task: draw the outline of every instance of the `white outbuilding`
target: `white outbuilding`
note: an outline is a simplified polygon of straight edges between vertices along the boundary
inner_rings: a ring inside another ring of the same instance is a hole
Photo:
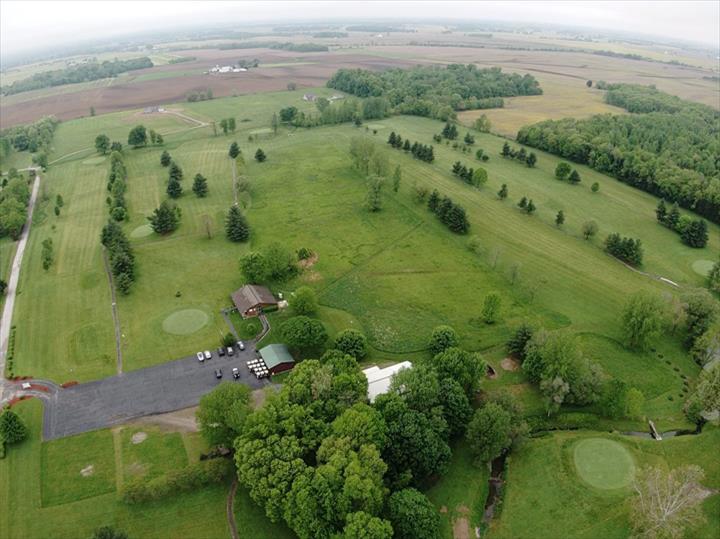
[[[368,383],[368,399],[373,403],[377,396],[388,392],[392,378],[396,373],[404,369],[412,368],[412,363],[408,361],[404,361],[387,367],[382,369],[377,366],[374,366],[363,370],[363,374],[366,376]]]

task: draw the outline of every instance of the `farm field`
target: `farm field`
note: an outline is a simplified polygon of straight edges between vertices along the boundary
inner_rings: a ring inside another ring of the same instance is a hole
[[[531,439],[509,457],[505,496],[501,513],[492,523],[488,536],[493,539],[550,538],[561,536],[592,539],[597,537],[626,538],[630,530],[628,507],[622,500],[629,494],[629,487],[599,488],[584,481],[579,474],[576,461],[578,444],[599,442],[617,444],[628,454],[636,470],[644,466],[658,466],[664,469],[673,468],[686,464],[698,464],[706,471],[706,487],[717,489],[720,484],[720,470],[716,461],[707,457],[720,442],[720,430],[708,426],[701,435],[677,437],[660,442],[624,436],[588,431],[555,433]],[[687,536],[700,539],[715,537],[720,523],[719,501],[717,495],[705,500],[702,507],[707,520],[701,527],[688,532]],[[609,475],[617,471],[616,462],[610,464]],[[592,466],[603,466],[602,460],[593,460]]]
[[[138,506],[127,505],[119,499],[119,490],[125,482],[140,474],[150,478],[195,461],[207,448],[198,433],[173,432],[146,425],[129,425],[49,442],[41,442],[40,433],[42,420],[41,405],[36,399],[17,404],[14,408],[30,428],[30,437],[0,461],[0,537],[46,538],[49,529],[53,537],[71,539],[88,536],[98,527],[109,525],[125,530],[131,537],[196,537],[217,538],[229,536],[225,505],[230,483],[209,486],[192,493],[174,495],[166,499]],[[239,528],[250,524],[257,535],[250,537],[292,537],[284,527],[270,523],[259,508],[247,498],[247,494],[240,489],[236,495],[235,515]]]

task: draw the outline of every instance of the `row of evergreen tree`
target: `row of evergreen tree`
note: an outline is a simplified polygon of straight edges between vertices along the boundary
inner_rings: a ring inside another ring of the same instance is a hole
[[[441,196],[437,190],[433,190],[428,199],[428,209],[431,211],[452,231],[459,234],[464,234],[468,232],[470,226],[465,209],[461,206],[455,203],[448,196]]]
[[[456,161],[452,167],[452,173],[468,184],[478,188],[482,187],[487,182],[488,176],[486,170],[481,167],[475,169],[467,167],[459,161]]]
[[[388,142],[394,149],[401,149],[406,152],[410,152],[414,157],[423,161],[430,163],[434,162],[434,151],[433,146],[422,144],[416,141],[411,144],[410,143],[409,139],[403,139],[401,135],[397,134],[394,131],[389,134]]]
[[[523,162],[529,167],[532,168],[534,167],[537,161],[536,155],[532,152],[528,152],[522,147],[518,150],[511,148],[508,142],[505,142],[501,152],[501,156],[506,158],[513,159]]]
[[[110,168],[108,178],[107,188],[111,195],[107,199],[110,215],[115,221],[124,221],[127,217],[127,208],[124,196],[127,188],[126,179],[127,181],[127,170],[123,158],[122,153],[118,151],[113,151],[110,156]]]
[[[707,223],[701,218],[693,219],[688,216],[680,214],[678,202],[673,204],[672,208],[668,211],[664,200],[660,200],[656,209],[656,215],[658,222],[680,234],[682,242],[687,245],[696,248],[702,248],[706,246],[708,241],[708,232]]]
[[[641,244],[641,240],[628,237],[623,237],[618,233],[612,233],[605,239],[605,250],[613,256],[633,266],[638,266],[642,265],[643,251]]]
[[[108,252],[111,271],[113,275],[116,288],[123,294],[128,294],[135,279],[135,258],[128,239],[124,233],[120,225],[114,220],[109,220],[107,224],[103,227],[101,235],[101,242]]]

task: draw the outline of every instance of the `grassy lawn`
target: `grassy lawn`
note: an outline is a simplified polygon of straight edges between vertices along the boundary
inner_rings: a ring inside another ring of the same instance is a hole
[[[665,468],[673,468],[686,464],[698,464],[706,471],[706,478],[703,485],[716,490],[720,484],[720,468],[716,459],[708,458],[720,441],[720,430],[709,426],[702,435],[673,438],[661,442],[593,432],[557,433],[530,440],[509,458],[509,469],[505,496],[501,514],[493,522],[488,537],[492,539],[511,538],[516,539],[553,537],[594,538],[625,538],[630,534],[630,524],[625,500],[632,494],[629,486],[612,489],[594,487],[579,478],[574,457],[578,444],[613,442],[619,444],[637,466],[659,466]],[[720,497],[717,493],[705,500],[703,507],[708,520],[706,524],[691,532],[687,537],[708,538],[714,537],[720,523]],[[589,458],[595,456],[602,459],[602,453],[590,453]],[[600,461],[590,464],[596,470]]]
[[[453,446],[452,460],[447,474],[442,477],[436,484],[425,492],[440,512],[441,520],[441,538],[446,539],[453,538],[453,526],[469,529],[470,536],[474,536],[474,529],[481,524],[484,510],[484,506],[488,493],[488,487],[489,467],[478,467],[473,464],[468,445],[463,440]]]
[[[207,448],[198,434],[181,434],[161,431],[154,427],[133,425],[111,430],[103,430],[45,443],[41,442],[42,406],[36,399],[18,403],[14,408],[30,428],[30,437],[19,445],[10,447],[6,458],[0,461],[0,537],[42,539],[51,536],[58,539],[72,539],[89,536],[95,528],[109,524],[127,532],[130,537],[155,538],[179,537],[226,538],[229,534],[225,510],[229,483],[211,486],[191,493],[181,494],[140,506],[127,506],[119,500],[116,487],[131,474],[141,469],[150,477],[197,459]],[[271,524],[261,511],[243,492],[239,491],[235,511],[239,530],[251,530],[251,537],[293,537],[285,527]],[[94,474],[83,478],[78,472],[89,464],[94,464]],[[138,444],[132,444],[132,435],[145,432],[148,437]]]

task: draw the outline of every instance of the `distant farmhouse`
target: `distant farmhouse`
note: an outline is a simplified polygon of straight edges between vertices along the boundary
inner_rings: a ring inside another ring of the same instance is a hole
[[[227,73],[236,73],[245,72],[249,70],[244,67],[226,65],[224,66],[216,65],[210,69],[210,73],[218,73],[222,74]]]
[[[404,369],[412,368],[412,362],[406,361],[381,369],[377,366],[370,367],[362,371],[366,377],[368,382],[368,398],[370,402],[374,402],[377,396],[388,392],[392,378],[396,373]]]
[[[266,287],[255,285],[246,285],[233,293],[231,297],[234,304],[243,318],[254,317],[261,313],[263,308],[278,306],[278,301]]]

